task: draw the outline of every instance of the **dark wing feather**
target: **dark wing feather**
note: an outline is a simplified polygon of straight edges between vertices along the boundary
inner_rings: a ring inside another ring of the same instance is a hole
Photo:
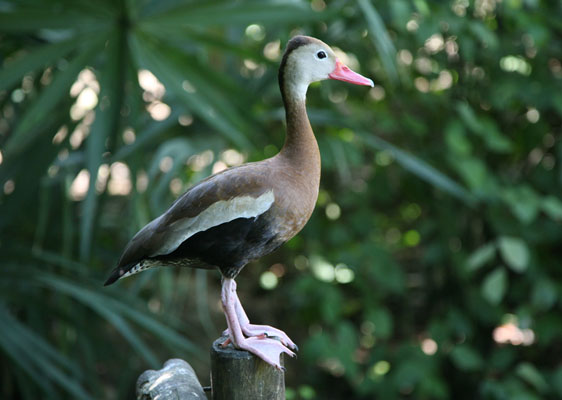
[[[169,232],[171,225],[183,219],[196,217],[212,205],[220,201],[226,201],[245,196],[257,198],[271,189],[267,184],[270,178],[271,170],[267,159],[261,162],[246,164],[239,167],[229,169],[211,176],[195,185],[176,200],[166,212],[149,223],[138,232],[127,245],[121,257],[117,266],[112,272],[107,284],[111,284],[140,261],[153,255],[161,249],[169,238]],[[112,280],[116,273],[116,278]]]

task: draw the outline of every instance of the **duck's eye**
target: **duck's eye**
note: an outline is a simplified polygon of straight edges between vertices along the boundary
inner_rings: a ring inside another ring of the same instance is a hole
[[[318,51],[316,54],[317,58],[319,59],[323,59],[327,57],[326,53],[323,51]]]

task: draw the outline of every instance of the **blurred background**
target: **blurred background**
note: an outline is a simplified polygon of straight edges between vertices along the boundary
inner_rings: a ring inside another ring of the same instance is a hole
[[[274,0],[246,1],[110,0],[2,0],[0,4],[0,397],[7,399],[132,399],[138,374],[171,358],[182,358],[193,364],[203,385],[209,384],[209,346],[225,327],[219,301],[220,278],[218,272],[167,268],[144,272],[105,289],[101,286],[131,236],[192,184],[220,169],[275,155],[284,141],[284,117],[276,73],[286,41],[295,34],[308,34],[326,41],[351,68],[375,80],[373,89],[332,81],[311,85],[307,107],[323,156],[321,191],[313,218],[299,235],[275,253],[247,266],[237,279],[240,296],[252,321],[282,327],[300,346],[299,359],[286,361],[287,399],[553,399],[562,397],[562,161],[562,2],[527,0],[382,1]]]

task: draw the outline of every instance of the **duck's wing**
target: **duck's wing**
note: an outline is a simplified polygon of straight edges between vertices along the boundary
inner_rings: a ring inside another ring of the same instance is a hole
[[[149,223],[138,232],[127,245],[116,268],[112,272],[105,285],[109,285],[124,276],[130,275],[133,271],[138,272],[139,268],[138,263],[144,259],[167,255],[176,250],[181,244],[194,235],[225,223],[241,218],[256,218],[271,208],[275,200],[273,188],[267,185],[270,178],[269,169],[266,164],[258,167],[257,163],[230,169],[214,175],[195,185],[174,202],[166,212]]]

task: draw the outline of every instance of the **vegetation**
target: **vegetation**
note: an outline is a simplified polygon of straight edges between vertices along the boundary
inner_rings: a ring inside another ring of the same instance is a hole
[[[129,238],[191,184],[225,166],[272,156],[283,142],[282,105],[275,78],[284,43],[297,32],[315,36],[347,53],[346,63],[377,82],[373,90],[330,81],[311,87],[308,97],[309,113],[323,154],[323,179],[317,210],[302,233],[277,252],[247,267],[238,278],[240,295],[253,321],[283,327],[301,347],[299,359],[287,361],[288,399],[553,399],[562,397],[562,277],[560,244],[562,240],[562,4],[540,0],[369,1],[287,0],[234,1],[126,0],[10,0],[0,2],[0,221],[2,265],[0,276],[0,341],[1,397],[14,399],[131,398],[137,374],[174,356],[188,360],[207,384],[209,346],[225,326],[218,302],[219,275],[214,272],[166,269],[148,271],[106,289],[101,285]]]

